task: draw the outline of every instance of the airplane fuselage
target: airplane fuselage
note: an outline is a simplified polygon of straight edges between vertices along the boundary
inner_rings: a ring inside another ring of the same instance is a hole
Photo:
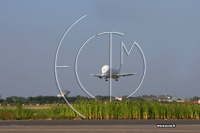
[[[119,70],[115,68],[112,67],[111,70],[110,67],[108,65],[104,65],[102,68],[102,76],[105,76],[106,78],[110,78],[110,70],[111,72],[112,75],[111,78],[116,79],[120,77],[116,74],[119,74]]]

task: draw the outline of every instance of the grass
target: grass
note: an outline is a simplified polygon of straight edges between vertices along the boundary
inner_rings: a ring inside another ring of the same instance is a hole
[[[129,101],[129,100],[117,102],[118,101],[111,101],[113,102],[106,101],[106,103],[102,103],[101,101],[92,100],[88,101],[84,100],[82,101],[78,101],[74,104],[71,104],[74,108],[88,119],[199,119],[200,113],[200,107],[198,104],[188,103],[160,103],[156,101]],[[62,119],[62,120],[69,119],[81,119],[79,115],[74,112],[67,104],[61,105],[39,106],[24,106],[20,103],[13,107],[0,107],[0,120],[24,120],[31,119],[36,120],[49,119],[53,119],[57,120]]]

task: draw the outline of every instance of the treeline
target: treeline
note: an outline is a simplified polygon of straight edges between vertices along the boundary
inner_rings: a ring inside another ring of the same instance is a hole
[[[26,97],[20,97],[14,96],[8,97],[4,100],[5,99],[0,99],[0,103],[3,104],[11,104],[16,103],[16,102],[18,99],[22,101],[23,104],[33,104],[31,105],[40,104],[51,104],[62,103],[66,103],[63,97],[49,96],[40,96],[42,95],[35,97],[30,97],[24,98]],[[70,103],[75,103],[75,101],[83,99],[85,100],[89,100],[90,98],[78,95],[79,96],[73,97],[66,97],[67,101]]]
[[[40,104],[49,104],[62,103],[66,103],[63,97],[49,96],[40,96],[42,95],[35,97],[26,97],[28,98],[15,96],[8,97],[4,100],[5,99],[0,99],[0,104],[10,104],[17,103],[15,102],[19,99],[24,104],[31,104],[33,105],[38,104],[42,105]],[[76,101],[83,100],[89,100],[94,98],[92,98],[90,98],[78,95],[79,96],[73,97],[66,97],[67,101],[70,103],[75,103]],[[102,101],[110,100],[110,96],[105,96],[97,95],[95,98],[96,99]],[[136,97],[138,98],[134,97],[135,98],[131,97],[130,97],[129,99],[132,100],[143,100],[142,98]],[[121,97],[125,100],[126,98],[126,96]],[[115,98],[116,97],[112,97],[113,101]]]
[[[0,99],[0,104],[10,104],[17,103],[15,102],[19,99],[24,104],[33,104],[31,105],[40,104],[49,104],[62,103],[66,103],[63,97],[59,97],[61,98],[54,96],[40,96],[42,95],[35,97],[26,97],[28,98],[15,96],[8,97],[4,100],[5,99]],[[67,101],[70,103],[74,103],[79,100],[89,100],[94,98],[92,98],[90,98],[78,95],[79,96],[73,97],[66,97]],[[95,98],[96,99],[101,101],[105,101],[110,99],[110,96],[105,96],[97,95]],[[137,100],[135,101],[142,101],[145,99],[138,97],[130,97],[128,99],[133,101]],[[200,97],[194,96],[195,97],[188,99],[191,101],[196,101],[200,99]],[[126,100],[126,96],[122,96],[123,100]],[[113,101],[115,97],[112,97]]]
[[[193,96],[195,97],[188,99],[191,101],[198,101],[200,98],[200,97],[196,96]]]

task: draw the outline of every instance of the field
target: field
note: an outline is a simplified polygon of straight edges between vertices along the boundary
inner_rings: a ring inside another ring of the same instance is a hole
[[[132,101],[128,100],[119,102],[115,101],[103,103],[97,100],[92,100],[88,101],[84,100],[82,101],[78,101],[74,104],[71,104],[74,108],[88,119],[199,119],[200,113],[200,107],[198,104],[188,103],[175,103],[177,102],[169,103],[162,103],[155,101]],[[38,106],[23,106],[19,102],[16,106],[12,107],[0,107],[0,120],[27,120],[34,119],[32,120],[39,119],[37,120],[46,119],[50,119],[48,120],[54,119],[58,120],[59,119],[83,119],[79,115],[74,112],[67,104],[61,105]]]

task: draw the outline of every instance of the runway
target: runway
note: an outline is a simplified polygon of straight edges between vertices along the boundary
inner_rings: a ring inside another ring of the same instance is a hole
[[[69,132],[77,133],[81,132],[100,133],[100,132],[104,133],[115,132],[133,132],[150,133],[157,132],[155,133],[163,132],[167,133],[180,132],[189,133],[196,132],[200,132],[200,121],[198,120],[21,120],[11,121],[7,120],[9,121],[0,121],[0,132],[6,133],[11,132],[26,132],[30,133],[41,132],[41,133],[54,132],[58,133]],[[176,124],[176,127],[172,128],[159,128],[158,129],[157,124]]]
[[[28,126],[26,125],[42,126],[40,125],[47,126],[51,125],[54,126],[61,126],[78,125],[149,125],[166,124],[173,124],[173,123],[177,125],[200,125],[200,120],[182,120],[178,119],[176,120],[10,120],[0,121],[0,126],[9,125],[13,125]]]

